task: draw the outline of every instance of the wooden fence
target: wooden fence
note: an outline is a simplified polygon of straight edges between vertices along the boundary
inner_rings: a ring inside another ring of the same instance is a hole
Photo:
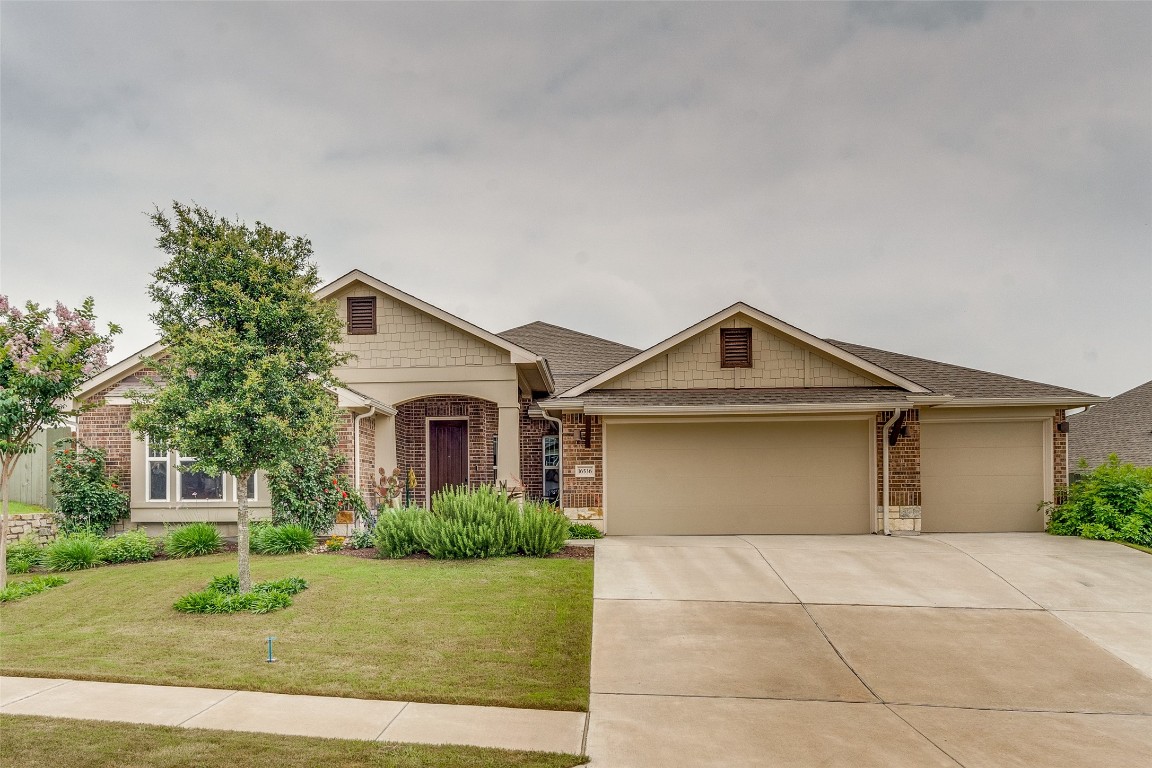
[[[33,439],[36,448],[34,453],[21,456],[16,465],[11,478],[10,500],[37,505],[52,509],[54,502],[54,497],[48,475],[48,469],[54,442],[72,436],[72,431],[67,428],[55,428],[41,431]]]

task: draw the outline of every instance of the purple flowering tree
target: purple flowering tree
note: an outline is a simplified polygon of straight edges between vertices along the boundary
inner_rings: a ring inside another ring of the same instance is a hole
[[[81,383],[106,365],[113,337],[121,328],[111,323],[106,334],[97,333],[92,299],[88,297],[80,308],[73,311],[58,301],[53,311],[28,301],[23,310],[11,304],[7,296],[0,295],[0,344],[5,354],[0,361],[0,589],[6,585],[6,546],[9,512],[9,483],[18,458],[35,450],[32,437],[42,429],[60,425],[72,414],[71,401]]]

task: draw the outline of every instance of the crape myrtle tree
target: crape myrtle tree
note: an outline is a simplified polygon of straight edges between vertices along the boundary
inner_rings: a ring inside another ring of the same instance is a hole
[[[34,436],[42,429],[60,425],[75,412],[69,409],[73,397],[83,381],[105,366],[114,336],[121,328],[111,323],[106,334],[97,333],[92,298],[87,298],[79,309],[73,310],[58,301],[53,311],[28,301],[23,310],[11,304],[7,296],[0,295],[0,345],[4,353],[0,361],[0,589],[6,585],[6,565],[10,480],[18,458],[35,450]]]
[[[221,218],[200,206],[173,203],[171,217],[159,208],[150,219],[159,232],[158,248],[171,258],[153,274],[149,292],[158,309],[151,317],[160,329],[164,352],[151,362],[158,374],[151,387],[133,394],[134,408],[131,428],[159,444],[196,460],[182,470],[232,475],[236,481],[238,572],[241,593],[251,591],[247,482],[257,469],[270,471],[306,452],[310,445],[332,445],[337,427],[336,401],[324,386],[338,383],[331,370],[348,358],[334,349],[341,338],[341,325],[332,302],[318,302],[312,295],[319,282],[310,240],[281,233],[258,221],[254,227]]]

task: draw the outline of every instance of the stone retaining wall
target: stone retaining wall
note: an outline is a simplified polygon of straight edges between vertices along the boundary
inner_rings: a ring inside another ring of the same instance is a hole
[[[11,544],[30,536],[34,537],[38,544],[43,545],[55,539],[57,533],[57,529],[54,517],[51,513],[31,513],[27,514],[9,515],[6,537],[7,543]]]

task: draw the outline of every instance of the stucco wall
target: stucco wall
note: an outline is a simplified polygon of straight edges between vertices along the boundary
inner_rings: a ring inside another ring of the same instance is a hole
[[[347,322],[347,296],[377,296],[377,333],[373,335],[345,335],[342,343],[337,345],[338,351],[354,353],[357,357],[346,365],[353,368],[396,368],[497,365],[510,363],[510,353],[487,344],[431,316],[362,285],[356,285],[333,296],[341,321]]]
[[[845,367],[789,340],[750,319],[733,317],[701,333],[639,367],[601,386],[606,389],[755,388],[876,386],[883,383]],[[751,339],[753,363],[752,368],[721,368],[719,328],[749,328],[753,329]]]

